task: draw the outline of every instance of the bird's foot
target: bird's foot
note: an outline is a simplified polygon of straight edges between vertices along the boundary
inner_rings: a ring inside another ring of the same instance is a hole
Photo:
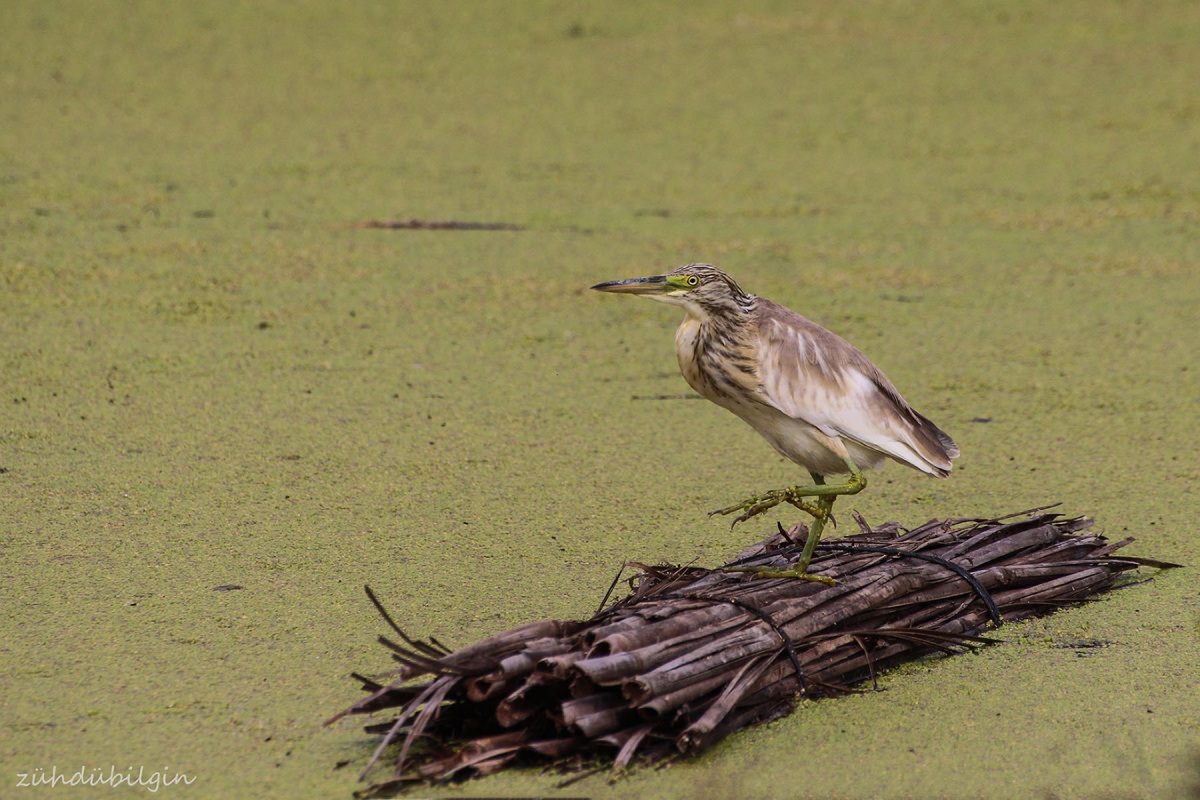
[[[749,573],[766,578],[790,578],[822,583],[829,586],[835,586],[837,582],[831,577],[809,573],[806,566],[797,566],[786,569],[779,569],[768,567],[734,567],[722,568],[722,572],[738,572]]]
[[[785,502],[789,503],[811,515],[816,519],[825,519],[828,515],[828,510],[817,504],[804,499],[805,495],[797,494],[797,486],[789,489],[773,490],[761,495],[754,496],[739,504],[710,512],[708,516],[727,515],[738,512],[743,512],[733,520],[732,527],[739,523],[744,522]]]

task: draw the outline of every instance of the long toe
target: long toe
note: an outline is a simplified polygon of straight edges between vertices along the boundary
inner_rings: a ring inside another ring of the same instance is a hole
[[[741,503],[725,508],[716,510],[709,513],[710,517],[718,515],[727,515],[738,512],[743,512],[735,522],[740,522],[762,513],[790,499],[786,491],[777,490],[749,498]]]
[[[795,507],[811,515],[816,519],[820,519],[827,515],[820,506],[795,497],[789,497],[787,501]]]
[[[735,518],[731,524],[731,529],[739,523],[744,522],[775,507],[780,504],[781,500],[773,500],[771,501],[764,501],[748,505],[739,506],[729,510],[730,512],[737,510],[744,509],[744,513]]]

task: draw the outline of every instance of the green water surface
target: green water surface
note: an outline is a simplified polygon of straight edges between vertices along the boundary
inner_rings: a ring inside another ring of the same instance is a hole
[[[1112,538],[1137,537],[1126,553],[1196,565],[1200,466],[1200,4],[1180,2],[549,3],[9,2],[0,68],[0,797],[147,797],[147,788],[19,788],[21,773],[134,767],[195,778],[155,793],[160,797],[348,798],[374,742],[354,719],[324,729],[321,721],[359,697],[349,674],[389,668],[362,585],[370,583],[409,632],[459,646],[528,620],[590,615],[622,560],[716,563],[775,528],[766,518],[734,530],[703,512],[804,477],[730,414],[687,395],[671,349],[676,309],[586,291],[589,285],[704,260],[853,340],[963,448],[953,477],[938,482],[892,464],[847,504],[875,521],[1000,514],[1058,501]],[[997,648],[891,672],[874,692],[803,705],[789,718],[742,733],[688,763],[555,789],[556,777],[528,769],[412,796],[586,795],[597,798],[1164,798],[1200,790],[1200,592],[1191,567],[1043,620],[1002,628]],[[524,231],[369,231],[354,222],[411,218],[510,222]]]

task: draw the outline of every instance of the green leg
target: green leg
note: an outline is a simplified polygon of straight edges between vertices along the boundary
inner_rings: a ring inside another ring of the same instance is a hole
[[[733,521],[735,525],[782,503],[787,502],[813,515],[813,522],[800,557],[789,569],[781,570],[764,567],[744,567],[730,568],[726,571],[749,572],[766,577],[788,577],[821,582],[831,585],[835,583],[832,578],[808,574],[807,569],[826,522],[832,518],[831,510],[837,496],[857,494],[865,488],[866,482],[864,475],[854,463],[847,458],[846,463],[851,473],[843,483],[827,484],[822,476],[812,473],[813,484],[809,486],[798,486],[753,497],[741,504],[717,511],[712,514],[728,514],[740,511],[745,512]],[[815,498],[815,502],[809,502],[803,498]]]

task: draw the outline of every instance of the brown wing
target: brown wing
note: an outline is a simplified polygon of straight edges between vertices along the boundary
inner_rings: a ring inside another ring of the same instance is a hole
[[[908,405],[887,377],[860,351],[840,337],[788,309],[760,298],[758,313],[760,394],[768,403],[789,416],[803,420],[828,435],[849,439],[929,474],[943,476],[951,470],[951,459],[958,455],[958,448],[950,437]]]

